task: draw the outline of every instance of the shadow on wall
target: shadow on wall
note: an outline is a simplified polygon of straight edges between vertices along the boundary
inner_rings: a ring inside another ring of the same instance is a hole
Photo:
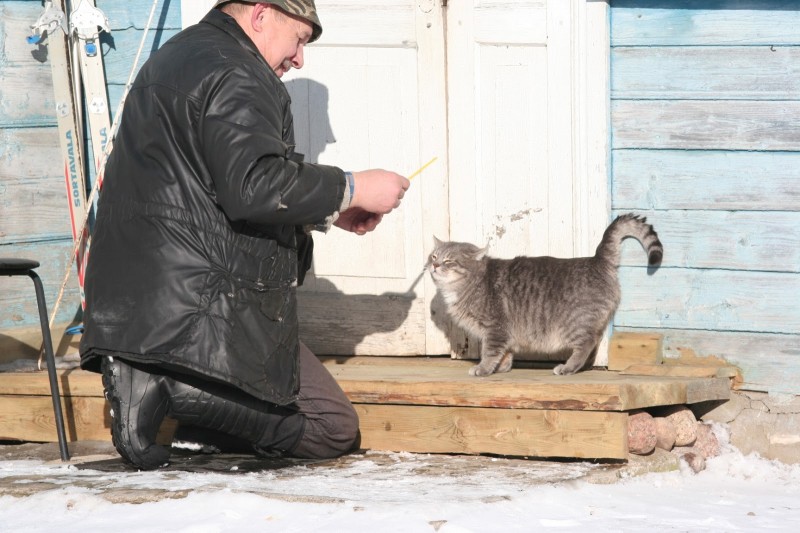
[[[418,280],[403,293],[385,292],[379,295],[367,294],[345,294],[330,280],[316,276],[313,265],[307,276],[306,287],[298,291],[298,308],[301,338],[313,352],[319,355],[352,355],[356,354],[383,355],[390,354],[416,355],[419,350],[411,339],[420,337],[408,329],[420,320],[407,320],[413,309],[422,309],[423,305],[415,290]],[[328,145],[336,142],[329,115],[329,90],[325,85],[307,78],[297,78],[284,83],[291,97],[296,151],[305,155],[304,162],[317,163]],[[387,346],[388,337],[381,338],[381,334],[391,334],[393,345]],[[315,233],[315,239],[325,239],[323,235]],[[402,341],[408,337],[408,344]]]
[[[292,112],[294,119],[294,132],[297,152],[304,154],[306,163],[319,163],[319,157],[328,145],[336,142],[330,121],[328,109],[329,101],[329,92],[326,86],[316,81],[305,78],[298,78],[284,83],[291,97],[292,103]]]
[[[315,291],[303,290],[298,291],[298,310],[300,322],[300,338],[316,355],[421,355],[424,344],[419,342],[419,334],[413,328],[419,327],[420,320],[408,320],[413,309],[423,310],[424,304],[415,290],[416,282],[405,292],[385,292],[379,295],[361,294],[345,294],[325,278],[316,279]],[[389,338],[381,338],[381,334],[390,334],[392,345],[388,344]]]

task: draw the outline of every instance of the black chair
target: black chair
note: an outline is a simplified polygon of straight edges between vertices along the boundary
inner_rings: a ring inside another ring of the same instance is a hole
[[[40,278],[34,269],[41,265],[37,262],[32,260],[12,258],[0,258],[0,275],[9,276],[20,276],[27,275],[33,280],[36,294],[49,378],[60,451],[62,461],[69,461],[69,456],[57,378],[54,353],[43,286]]]

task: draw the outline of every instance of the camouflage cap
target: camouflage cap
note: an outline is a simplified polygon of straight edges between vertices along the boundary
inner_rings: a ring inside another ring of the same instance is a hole
[[[314,0],[241,0],[241,1],[254,4],[259,3],[273,4],[289,14],[296,16],[309,22],[313,26],[312,35],[308,42],[314,42],[319,38],[322,32],[322,27],[316,11]],[[214,7],[231,2],[233,0],[217,0]]]

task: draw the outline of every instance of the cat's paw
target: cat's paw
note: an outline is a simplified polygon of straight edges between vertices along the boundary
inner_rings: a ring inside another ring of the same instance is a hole
[[[492,374],[492,372],[483,368],[482,368],[480,364],[479,364],[470,368],[469,373],[470,376],[478,376],[476,377],[484,376]]]
[[[512,370],[513,364],[513,356],[510,354],[506,354],[502,359],[500,363],[497,367],[494,373],[506,373]]]
[[[554,375],[568,375],[575,374],[578,370],[573,370],[565,364],[558,364],[553,370]]]

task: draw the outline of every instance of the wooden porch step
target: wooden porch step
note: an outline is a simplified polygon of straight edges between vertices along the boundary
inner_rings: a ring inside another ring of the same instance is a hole
[[[623,459],[628,457],[627,418],[630,410],[680,404],[729,399],[731,380],[726,374],[678,375],[640,375],[594,370],[571,376],[556,376],[548,369],[516,368],[506,374],[475,378],[466,373],[473,362],[438,358],[321,357],[353,403],[361,417],[362,447],[370,449],[438,453],[487,453],[518,456]],[[53,441],[56,435],[46,373],[0,373],[0,439]],[[60,371],[60,384],[69,440],[110,440],[110,422],[99,375],[79,370]]]

